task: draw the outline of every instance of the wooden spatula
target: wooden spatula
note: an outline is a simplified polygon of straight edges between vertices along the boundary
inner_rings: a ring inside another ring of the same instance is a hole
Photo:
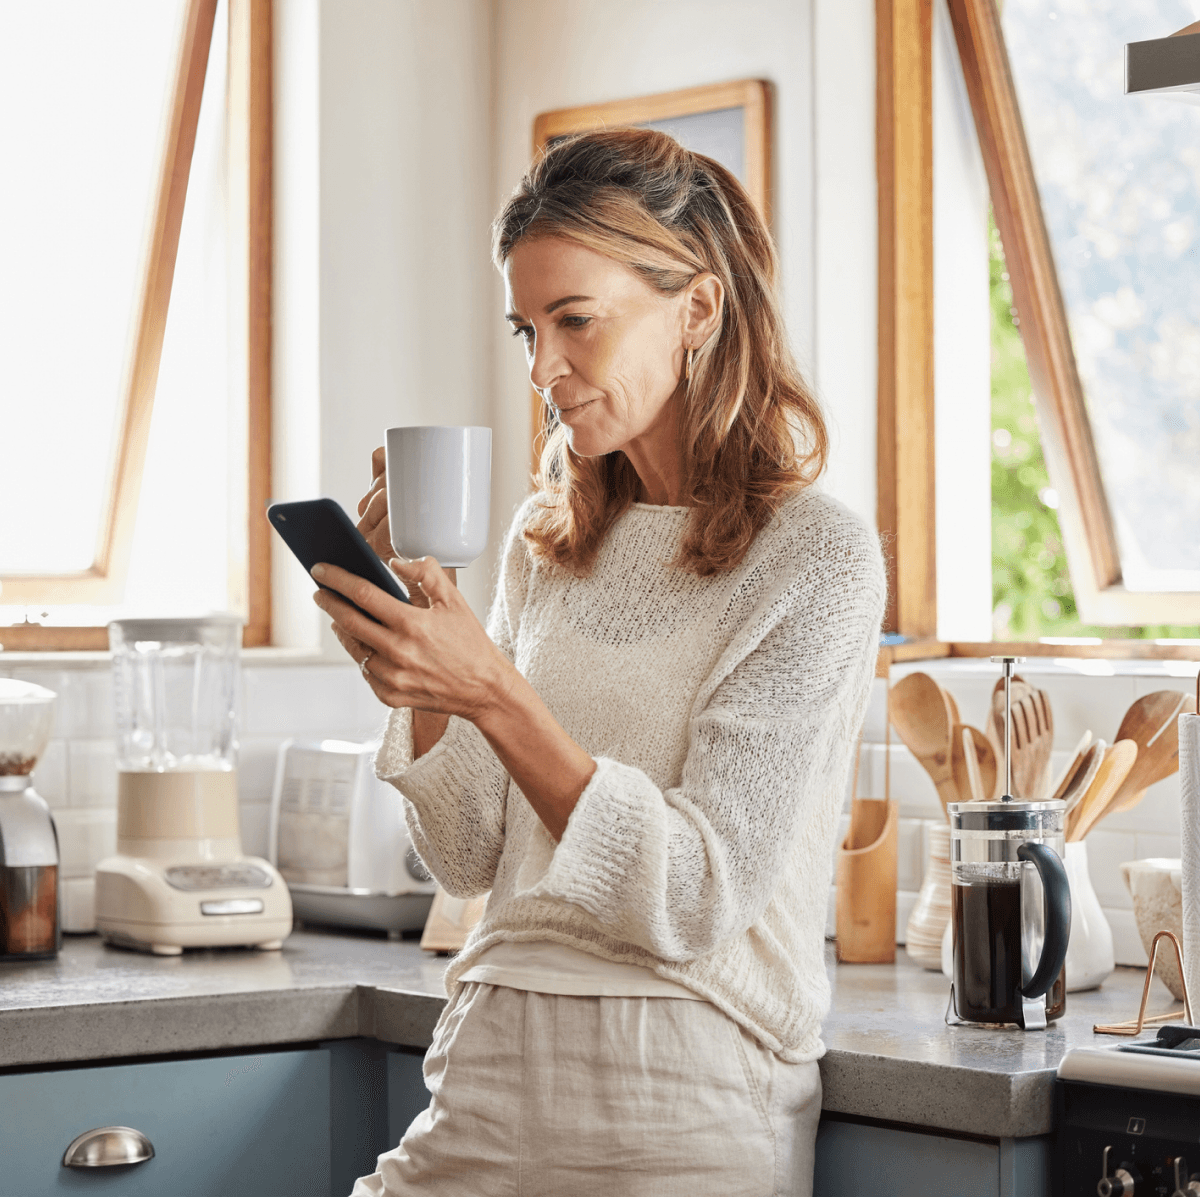
[[[1113,800],[1110,811],[1118,812],[1130,810],[1142,800],[1148,787],[1175,773],[1178,769],[1178,715],[1196,712],[1194,697],[1182,692],[1164,689],[1141,697],[1130,707],[1121,723],[1117,739],[1129,738],[1139,746],[1137,760]]]
[[[1013,675],[1011,686],[1012,728],[1011,743],[1013,796],[1035,798],[1043,796],[1049,786],[1045,777],[1053,746],[1053,720],[1048,697],[1044,691],[1034,688],[1019,676]],[[1004,739],[1004,689],[1001,679],[992,693],[991,733],[998,748],[998,786],[1002,788],[1004,779],[1003,753]]]
[[[1066,840],[1082,841],[1091,830],[1110,810],[1111,801],[1132,768],[1137,757],[1137,745],[1131,740],[1127,739],[1117,742],[1106,750],[1102,763],[1091,785],[1073,814],[1075,819]]]
[[[1072,779],[1082,760],[1085,753],[1092,743],[1092,730],[1087,730],[1080,739],[1071,756],[1065,769],[1054,783],[1050,794],[1052,798],[1062,798],[1068,784]]]
[[[1107,745],[1103,739],[1096,739],[1083,754],[1071,778],[1065,780],[1060,789],[1053,798],[1066,800],[1065,814],[1071,814],[1078,805],[1090,787],[1101,765]]]
[[[952,759],[952,772],[956,789],[961,800],[977,800],[990,798],[995,784],[995,756],[990,744],[982,732],[969,725],[954,724],[951,743]]]
[[[891,721],[904,743],[931,776],[944,810],[947,803],[957,801],[959,797],[953,779],[951,757],[951,715],[945,694],[935,680],[927,674],[918,672],[903,677],[890,689],[889,704]]]

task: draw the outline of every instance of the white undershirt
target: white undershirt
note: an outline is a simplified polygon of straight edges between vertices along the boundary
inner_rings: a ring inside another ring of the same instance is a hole
[[[610,961],[558,942],[546,941],[515,942],[506,940],[489,947],[460,979],[465,982],[480,982],[540,993],[577,996],[648,996],[703,1000],[700,995],[681,985],[662,978],[647,966]]]

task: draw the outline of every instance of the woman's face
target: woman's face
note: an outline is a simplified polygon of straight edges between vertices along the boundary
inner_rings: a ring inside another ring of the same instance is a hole
[[[671,419],[669,402],[679,386],[683,368],[689,289],[674,297],[663,297],[626,266],[568,239],[549,237],[520,242],[505,263],[507,318],[524,343],[532,384],[556,406],[573,450],[581,456],[596,456],[627,447],[634,440],[662,432]]]

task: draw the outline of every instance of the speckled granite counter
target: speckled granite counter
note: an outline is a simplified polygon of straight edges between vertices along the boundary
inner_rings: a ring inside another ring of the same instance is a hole
[[[294,932],[277,952],[235,949],[189,952],[179,958],[159,958],[104,946],[98,937],[67,936],[56,961],[0,964],[0,1068],[225,1049],[361,1036],[401,1045],[426,1046],[444,1001],[442,975],[445,964],[410,942],[305,929]],[[1099,991],[1069,995],[1067,1016],[1052,1029],[1038,1033],[992,1033],[944,1025],[948,983],[938,974],[921,971],[900,951],[894,966],[830,966],[835,996],[824,1034],[828,1051],[822,1062],[825,1110],[994,1138],[1043,1135],[1052,1127],[1052,1083],[1057,1065],[1070,1046],[1114,1043],[1092,1033],[1092,1024],[1136,1016],[1143,972],[1120,968]],[[1166,1012],[1175,1005],[1157,981],[1151,995],[1151,1012]]]

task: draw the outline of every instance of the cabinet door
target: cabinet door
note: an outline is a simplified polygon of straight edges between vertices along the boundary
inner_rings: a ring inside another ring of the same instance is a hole
[[[424,1051],[399,1049],[388,1052],[387,1061],[388,1125],[389,1148],[397,1146],[412,1120],[429,1105],[431,1096],[424,1083],[423,1071]]]
[[[166,1196],[330,1195],[330,1051],[308,1049],[0,1075],[0,1190],[9,1195]],[[108,1124],[130,1126],[142,1132],[154,1146],[154,1158],[133,1166],[75,1169],[62,1166],[63,1152],[77,1135]]]

